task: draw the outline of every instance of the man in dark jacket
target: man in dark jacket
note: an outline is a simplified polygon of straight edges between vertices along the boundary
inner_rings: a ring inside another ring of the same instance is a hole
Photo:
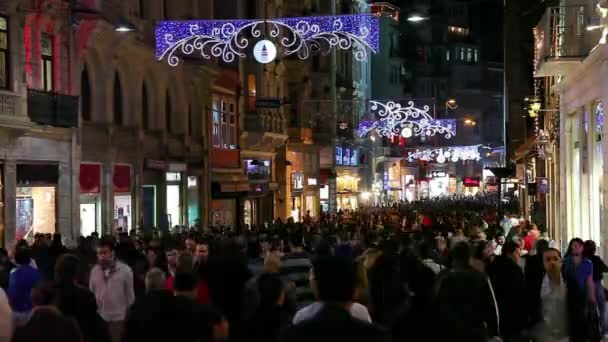
[[[304,341],[327,342],[343,341],[356,342],[371,342],[388,340],[387,335],[379,328],[371,324],[359,320],[351,316],[348,309],[352,306],[355,294],[356,280],[356,272],[354,263],[345,258],[337,257],[329,257],[316,260],[313,264],[313,272],[311,280],[311,284],[323,306],[317,314],[312,319],[304,321],[288,329],[283,336],[283,341],[296,342]]]
[[[526,299],[526,284],[522,268],[518,264],[521,250],[519,245],[514,241],[510,240],[505,243],[502,251],[502,255],[496,258],[495,262],[490,266],[489,273],[492,280],[499,309],[500,319],[500,331],[505,341],[518,341],[521,337],[527,325],[527,313],[522,308],[522,304]]]
[[[542,308],[540,294],[543,280],[546,273],[543,261],[543,254],[549,247],[548,241],[541,239],[536,242],[536,254],[528,257],[525,266],[524,273],[526,282],[526,286],[528,298],[526,305],[528,308],[529,321],[528,319],[528,327],[532,328],[542,320]]]
[[[452,248],[451,253],[453,260],[453,268],[445,271],[439,275],[436,285],[435,311],[438,322],[430,327],[436,326],[442,329],[436,329],[434,336],[436,341],[460,341],[477,342],[486,341],[492,336],[496,320],[496,314],[489,285],[484,274],[473,269],[469,264],[471,257],[471,246],[466,242],[459,242]]]
[[[92,292],[87,288],[77,285],[77,276],[80,264],[80,260],[75,255],[69,254],[62,254],[57,261],[55,267],[56,292],[57,296],[56,301],[57,306],[62,314],[74,318],[77,322],[81,331],[84,332],[83,337],[85,342],[106,342],[111,341],[107,324],[97,313],[97,305],[96,300]]]

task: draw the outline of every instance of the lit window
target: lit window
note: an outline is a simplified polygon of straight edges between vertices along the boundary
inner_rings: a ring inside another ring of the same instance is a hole
[[[42,84],[42,90],[49,91],[53,91],[53,38],[50,34],[41,33],[41,59],[40,66],[41,64]]]
[[[476,49],[474,51],[474,61],[477,62],[478,62],[479,56],[479,51],[480,50]]]
[[[255,74],[249,74],[248,77],[248,82],[249,102],[249,110],[251,110],[252,111],[256,109],[256,99],[257,91],[256,78]]]
[[[460,48],[460,60],[463,61],[465,60],[465,50],[464,48]]]
[[[449,61],[450,61],[450,52],[449,48],[446,52],[446,60]]]
[[[213,100],[212,113],[212,126],[213,146],[216,147],[228,149],[236,149],[237,142],[236,125],[236,105],[234,97],[218,95],[215,95]]]
[[[218,100],[214,99],[213,104],[212,120],[213,122],[212,126],[213,144],[214,147],[220,147],[220,118],[219,120],[220,114]]]
[[[470,48],[467,48],[467,62],[471,62],[472,60],[472,50],[474,49]]]
[[[8,25],[8,21],[6,17],[0,17],[0,88],[5,89],[9,88],[9,69],[10,71],[9,62],[9,48]]]
[[[166,181],[171,182],[179,182],[181,179],[181,174],[179,173],[170,172],[166,173]]]
[[[580,6],[577,11],[577,25],[576,34],[578,35],[582,35],[585,29],[585,23],[584,6]]]

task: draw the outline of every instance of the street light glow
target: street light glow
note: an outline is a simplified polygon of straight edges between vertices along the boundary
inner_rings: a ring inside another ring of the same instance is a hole
[[[474,126],[476,125],[476,121],[472,119],[465,119],[464,121],[465,125]]]
[[[406,19],[410,22],[421,22],[427,20],[428,18],[422,16],[417,14],[414,14],[409,17]]]
[[[116,33],[117,32],[130,32],[134,31],[134,28],[127,25],[120,25],[115,28]]]

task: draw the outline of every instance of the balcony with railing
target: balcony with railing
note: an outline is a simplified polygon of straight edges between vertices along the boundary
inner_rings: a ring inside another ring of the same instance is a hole
[[[27,94],[27,98],[28,114],[31,121],[39,124],[58,127],[78,127],[79,97],[53,93],[32,89],[28,89]]]
[[[589,24],[597,20],[598,15],[595,13],[595,9],[585,5],[572,5],[568,6],[548,7],[534,30],[535,46],[535,77],[566,75],[582,61],[597,44],[600,36],[599,32],[587,30]]]
[[[284,105],[282,100],[277,98],[265,98],[249,96],[247,103],[248,109],[244,117],[244,125],[241,133],[243,148],[248,149],[270,151],[284,144],[288,137],[287,132],[286,122],[283,115],[283,109]]]

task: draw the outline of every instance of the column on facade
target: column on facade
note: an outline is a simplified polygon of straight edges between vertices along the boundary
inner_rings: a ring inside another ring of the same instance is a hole
[[[56,194],[56,203],[57,207],[56,211],[57,215],[56,224],[58,228],[58,232],[62,233],[65,241],[68,245],[73,245],[78,240],[79,234],[79,225],[73,222],[74,200],[73,202],[74,186],[72,176],[72,167],[69,163],[63,162],[59,162],[58,169],[58,180]]]
[[[602,180],[602,186],[600,190],[602,193],[602,205],[601,210],[604,211],[608,206],[608,188],[607,184],[608,178],[608,138],[608,125],[604,122],[601,132],[602,136],[601,145],[602,149],[601,151],[603,160],[601,172]],[[601,102],[604,107],[604,116],[606,113],[605,109],[608,104],[608,60],[604,60],[600,69],[600,98]],[[608,216],[605,212],[601,212],[600,214],[599,237],[600,251],[604,256],[608,255]]]
[[[4,240],[6,247],[14,241],[16,232],[16,189],[17,185],[16,170],[16,164],[15,160],[5,160],[3,166],[4,186],[3,184],[4,198],[4,224],[5,228],[4,235]]]
[[[571,236],[573,222],[572,207],[570,198],[572,189],[571,184],[571,162],[572,155],[571,151],[572,141],[572,134],[571,129],[572,125],[571,120],[568,116],[567,111],[561,109],[560,114],[560,173],[563,177],[560,177],[560,191],[561,195],[558,209],[560,213],[561,222],[565,225],[559,230],[562,246],[569,236]],[[564,97],[561,93],[559,97]]]
[[[593,127],[591,125],[593,113],[592,112],[592,103],[586,103],[583,108],[579,118],[582,122],[579,132],[581,135],[579,140],[580,142],[579,148],[581,156],[581,175],[580,180],[581,184],[580,201],[580,215],[579,237],[587,238],[591,236],[591,232],[593,200],[591,188],[593,175],[593,164],[592,160],[593,154],[593,145],[592,133]]]

